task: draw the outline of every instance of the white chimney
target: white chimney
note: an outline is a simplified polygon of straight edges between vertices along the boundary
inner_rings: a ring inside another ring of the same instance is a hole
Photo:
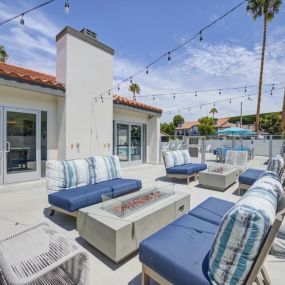
[[[85,29],[80,32],[70,27],[66,27],[56,36],[57,46],[56,73],[57,80],[65,85],[66,93],[65,99],[58,99],[59,143],[58,142],[59,157],[62,159],[69,159],[87,157],[91,155],[106,154],[112,152],[113,120],[113,102],[108,98],[103,101],[99,100],[96,103],[92,98],[96,97],[112,87],[113,73],[113,60],[114,50],[97,40],[97,35],[92,31]],[[112,97],[107,94],[103,96]]]

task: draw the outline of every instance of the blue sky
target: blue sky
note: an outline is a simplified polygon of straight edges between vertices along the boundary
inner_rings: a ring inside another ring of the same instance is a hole
[[[66,24],[78,29],[86,27],[96,32],[100,40],[115,49],[114,72],[114,84],[140,69],[162,53],[167,51],[231,8],[241,2],[234,0],[203,0],[199,1],[179,0],[146,0],[142,1],[128,0],[121,1],[115,0],[96,1],[92,0],[78,1],[70,0],[71,12],[68,16],[63,13],[64,0],[58,0],[52,4],[25,16],[25,26],[21,27],[18,20],[0,27],[0,43],[5,45],[10,56],[8,62],[53,74],[55,74],[55,36]],[[171,62],[163,61],[153,67],[148,75],[142,74],[135,81],[140,84],[143,94],[151,94],[161,92],[175,92],[202,89],[222,88],[238,86],[257,85],[259,72],[260,50],[263,26],[261,20],[253,21],[251,16],[246,13],[244,6],[204,33],[204,42],[195,41],[173,55]],[[285,28],[284,21],[285,3],[279,14],[269,26],[265,71],[265,82],[285,83]],[[208,102],[243,95],[241,90],[233,92],[225,92],[221,95],[215,93],[203,93],[196,98],[192,95],[176,96],[175,101],[172,96],[160,98],[141,98],[140,101],[162,107],[165,111],[162,120],[167,121],[180,109],[190,106],[195,106]],[[5,19],[42,2],[38,0],[0,0],[0,20]],[[262,103],[262,112],[281,110],[283,93],[280,89],[271,96],[265,93]],[[239,114],[239,100],[231,104],[216,104],[220,117]],[[208,114],[210,107],[206,108],[192,108],[191,112],[181,110],[181,114],[188,120],[195,119]],[[244,103],[244,113],[255,113],[256,100]],[[118,94],[130,96],[126,85]],[[257,90],[253,88],[250,93],[255,94]]]

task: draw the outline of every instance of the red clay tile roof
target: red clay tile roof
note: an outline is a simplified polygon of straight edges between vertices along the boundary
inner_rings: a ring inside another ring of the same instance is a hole
[[[158,113],[162,114],[162,109],[149,105],[132,100],[122,96],[114,95],[113,98],[115,104],[118,104],[128,106],[135,108],[144,110]]]
[[[229,120],[229,118],[220,118],[216,120],[218,121],[217,122],[215,126],[217,128],[227,128],[231,126],[232,125],[228,122]],[[190,129],[194,126],[198,126],[199,124],[199,122],[197,121],[191,121],[183,123],[181,127],[177,127],[176,130],[179,130]]]
[[[2,74],[3,75],[11,77],[20,79],[26,81],[43,85],[54,88],[63,89],[64,89],[64,85],[58,82],[57,82],[55,77],[50,75],[39,72],[24,68],[12,65],[6,63],[0,62],[0,78]]]

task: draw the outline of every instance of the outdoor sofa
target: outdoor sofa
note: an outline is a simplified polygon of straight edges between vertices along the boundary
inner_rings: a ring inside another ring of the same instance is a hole
[[[96,156],[83,159],[60,161],[48,161],[47,166],[46,177],[48,193],[48,201],[51,206],[50,213],[52,216],[56,210],[73,216],[77,216],[77,210],[89,206],[102,202],[102,194],[112,193],[113,198],[139,190],[142,188],[142,184],[140,180],[122,178],[119,158],[116,156]]]
[[[239,193],[242,189],[246,190],[254,184],[254,183],[260,176],[261,175],[266,172],[266,170],[250,168],[247,169],[247,170],[242,173],[239,177]],[[275,155],[268,164],[267,171],[272,171],[276,173],[279,177],[281,179],[284,172],[285,163],[284,161],[284,157],[281,155]]]
[[[142,284],[148,285],[151,279],[162,285],[177,284],[181,285],[240,284],[252,285],[255,280],[259,284],[270,284],[269,278],[264,267],[264,262],[285,215],[285,200],[281,183],[277,175],[271,172],[266,172],[236,204],[216,198],[210,198],[190,211],[188,215],[184,215],[175,221],[140,243],[139,252],[139,258],[142,263]]]
[[[190,178],[193,177],[196,181],[198,173],[203,170],[207,169],[207,165],[203,163],[192,163],[191,160],[190,154],[188,150],[177,150],[175,151],[167,151],[163,152],[163,157],[164,163],[166,170],[166,179],[169,178],[187,179],[187,183],[189,184]]]

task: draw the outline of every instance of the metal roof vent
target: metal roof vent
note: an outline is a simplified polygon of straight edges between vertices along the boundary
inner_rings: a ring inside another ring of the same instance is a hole
[[[97,34],[94,32],[86,28],[83,28],[81,31],[82,33],[91,38],[97,40]]]

